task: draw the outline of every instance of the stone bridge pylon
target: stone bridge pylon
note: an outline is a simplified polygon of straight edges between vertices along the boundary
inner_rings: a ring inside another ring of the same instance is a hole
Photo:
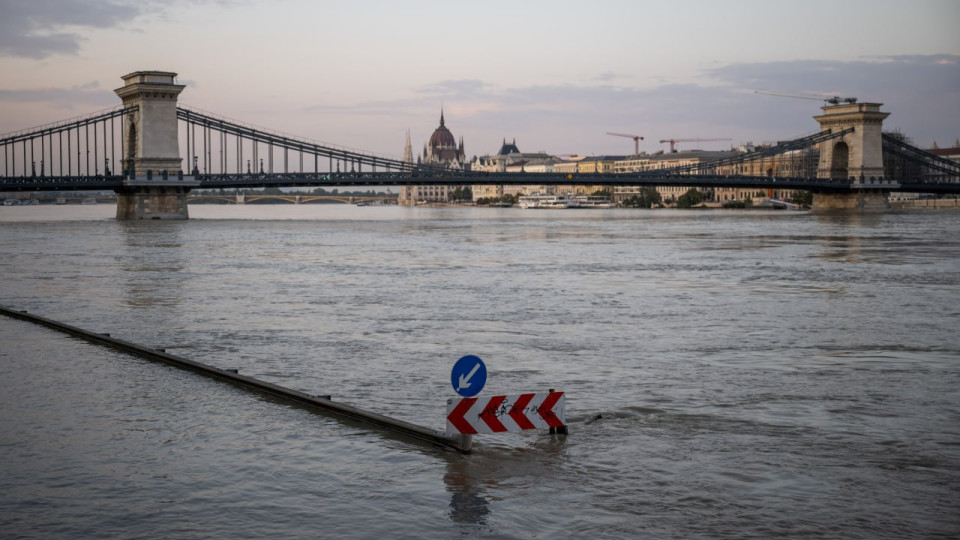
[[[882,122],[890,113],[880,111],[881,103],[858,103],[854,102],[823,106],[823,115],[813,117],[820,123],[821,131],[838,132],[851,127],[853,131],[837,139],[830,140],[820,144],[819,156],[818,177],[852,181],[854,192],[841,194],[815,193],[813,210],[840,210],[881,211],[889,208],[888,197],[891,188],[896,187],[896,183],[884,179],[882,136]]]
[[[115,91],[126,107],[135,107],[135,111],[126,115],[123,122],[122,159],[124,186],[118,193],[117,219],[186,219],[188,215],[186,193],[200,184],[191,177],[184,177],[180,152],[177,110],[177,97],[186,86],[175,83],[176,73],[157,71],[138,71],[124,76],[124,86]]]

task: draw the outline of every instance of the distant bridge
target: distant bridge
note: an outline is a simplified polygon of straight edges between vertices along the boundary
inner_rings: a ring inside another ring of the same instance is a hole
[[[938,194],[960,194],[960,164],[936,156],[881,132],[882,121],[889,113],[879,112],[879,104],[859,103],[824,106],[820,132],[753,152],[688,166],[623,173],[489,173],[425,166],[333,146],[268,130],[177,105],[177,97],[185,86],[175,84],[173,72],[135,72],[124,77],[125,85],[116,91],[124,105],[79,118],[0,136],[0,191],[112,190],[118,193],[118,218],[186,217],[187,194],[197,189],[424,185],[469,186],[473,185],[642,186],[722,187],[808,190],[824,201],[834,198],[841,205],[864,207],[864,197],[886,200],[886,194],[897,191]],[[820,161],[813,167],[794,168],[792,175],[749,174],[775,159],[817,147]],[[309,202],[308,195],[269,196],[295,202]]]
[[[360,204],[397,204],[397,197],[383,196],[320,195],[298,194],[245,193],[230,194],[226,193],[203,193],[191,192],[187,197],[187,202],[216,201],[231,204],[249,204],[261,201],[280,201],[295,204],[324,203]]]

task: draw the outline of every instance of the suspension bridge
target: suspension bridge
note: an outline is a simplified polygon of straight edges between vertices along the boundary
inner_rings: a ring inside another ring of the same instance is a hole
[[[432,185],[463,186],[491,184],[506,185],[674,186],[704,188],[797,189],[814,193],[814,209],[883,210],[890,192],[960,194],[960,163],[941,158],[882,131],[882,122],[889,114],[877,103],[828,103],[815,118],[821,127],[817,133],[732,157],[665,169],[610,173],[497,173],[460,170],[418,164],[329,145],[262,128],[178,104],[178,96],[186,86],[177,84],[175,72],[139,71],[122,77],[125,85],[116,90],[121,105],[81,117],[0,136],[0,192],[32,191],[111,190],[117,193],[117,219],[186,219],[188,194],[196,189],[227,188]],[[765,164],[777,162],[777,175]]]

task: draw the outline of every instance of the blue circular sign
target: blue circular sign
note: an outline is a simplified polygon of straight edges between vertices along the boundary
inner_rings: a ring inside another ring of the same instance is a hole
[[[454,389],[458,394],[464,397],[472,397],[478,394],[483,388],[485,384],[487,373],[485,365],[479,357],[472,355],[468,355],[461,358],[455,363],[451,372],[451,382]]]

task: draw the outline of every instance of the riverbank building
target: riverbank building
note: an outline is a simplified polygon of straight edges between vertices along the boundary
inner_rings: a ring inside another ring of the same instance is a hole
[[[418,164],[428,165],[460,170],[465,170],[468,166],[462,137],[458,143],[451,131],[446,127],[444,114],[441,109],[440,123],[424,146],[422,153],[417,159]],[[401,188],[399,199],[399,204],[409,206],[420,204],[434,204],[450,202],[450,196],[454,189],[449,186],[426,186],[406,185]],[[404,156],[408,155],[408,148],[404,149]],[[409,147],[409,135],[406,143]]]

